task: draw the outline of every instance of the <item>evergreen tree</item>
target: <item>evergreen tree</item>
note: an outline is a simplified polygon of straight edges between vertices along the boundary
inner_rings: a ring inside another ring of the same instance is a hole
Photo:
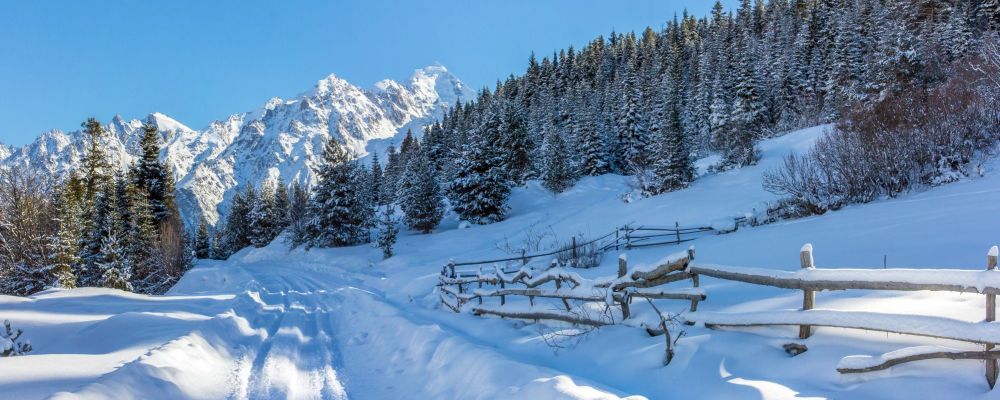
[[[325,144],[323,159],[318,172],[318,182],[310,206],[309,242],[311,246],[328,247],[347,246],[357,244],[367,240],[372,220],[372,208],[366,203],[363,195],[358,189],[361,185],[358,175],[356,162],[351,161],[349,155],[334,138]]]
[[[211,240],[207,223],[204,216],[200,217],[195,242],[195,254],[198,259],[206,259],[210,257],[211,253]]]
[[[289,195],[288,218],[288,242],[293,249],[308,242],[309,235],[309,229],[308,231],[310,213],[308,209],[309,205],[309,196],[307,192],[300,182],[297,180],[293,182]]]
[[[256,204],[257,200],[257,194],[255,188],[250,184],[245,184],[243,190],[235,194],[231,202],[230,210],[226,220],[222,243],[219,247],[221,257],[226,259],[230,255],[246,247],[252,245],[252,234],[251,227],[252,221],[250,215]]]
[[[133,265],[131,260],[128,256],[127,252],[120,242],[119,233],[113,232],[105,238],[102,244],[102,249],[103,259],[98,265],[101,272],[101,286],[111,288],[128,291],[132,291],[133,287],[131,282]]]
[[[502,221],[508,208],[507,203],[511,188],[508,181],[509,173],[503,169],[502,157],[498,156],[493,148],[494,141],[480,135],[471,142],[465,145],[462,152],[455,165],[456,175],[449,188],[448,195],[454,209],[461,219],[478,224],[483,224]]]
[[[176,206],[174,198],[174,185],[172,173],[166,164],[159,161],[160,150],[158,130],[152,117],[143,125],[143,136],[140,143],[141,151],[138,163],[135,167],[135,185],[146,192],[157,224],[176,214]]]
[[[379,205],[386,204],[383,185],[384,175],[377,151],[372,153],[371,180],[370,189],[372,198],[369,200],[372,204]]]
[[[434,169],[427,152],[422,150],[412,156],[404,173],[400,190],[399,204],[405,215],[405,222],[410,228],[427,234],[435,228],[443,217],[444,209],[443,200]]]
[[[543,146],[545,150],[545,167],[543,173],[543,186],[551,191],[555,193],[559,193],[571,187],[575,178],[568,161],[568,150],[560,132],[553,131],[545,135],[545,142]]]
[[[393,247],[397,239],[399,229],[396,225],[397,221],[395,217],[395,211],[393,205],[388,205],[383,208],[382,216],[379,220],[379,227],[377,239],[377,245],[382,250],[384,260],[393,256]]]
[[[271,185],[265,182],[257,193],[256,200],[252,205],[249,216],[249,241],[255,247],[260,248],[266,246],[273,240],[276,235],[275,206],[275,192]]]
[[[52,273],[56,285],[65,288],[73,288],[77,286],[77,278],[76,271],[81,261],[79,254],[80,249],[83,207],[83,201],[81,197],[83,192],[82,183],[74,173],[60,189],[56,218],[58,225],[58,230],[55,236],[50,240],[53,256],[53,266]]]
[[[283,179],[279,176],[275,184],[274,203],[272,210],[272,214],[270,218],[272,222],[273,230],[271,234],[272,238],[276,238],[289,226],[290,204],[290,195],[288,188]]]

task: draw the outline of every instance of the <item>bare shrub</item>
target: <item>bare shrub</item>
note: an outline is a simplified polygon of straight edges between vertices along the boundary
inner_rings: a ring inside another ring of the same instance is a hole
[[[53,283],[50,240],[58,229],[53,198],[53,185],[50,178],[22,167],[0,168],[0,293],[24,295],[40,290]]]
[[[560,248],[560,252],[555,256],[560,265],[576,268],[592,268],[600,265],[603,255],[596,242],[584,240],[583,235],[577,235],[575,241],[571,241],[565,242]]]
[[[784,197],[783,204],[793,209],[789,213],[819,214],[848,204],[869,202],[881,197],[894,197],[919,185],[939,185],[970,175],[970,166],[977,157],[991,152],[1000,137],[1000,116],[995,75],[1000,72],[1000,61],[988,62],[976,57],[970,63],[956,63],[949,80],[929,90],[914,87],[890,94],[869,107],[857,107],[846,111],[836,127],[817,140],[813,149],[803,156],[788,155],[781,167],[764,175],[763,184],[766,190]]]

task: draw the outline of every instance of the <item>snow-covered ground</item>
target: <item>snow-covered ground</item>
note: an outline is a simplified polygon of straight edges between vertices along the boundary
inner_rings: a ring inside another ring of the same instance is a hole
[[[0,359],[0,392],[6,398],[274,398],[611,399],[630,396],[653,399],[694,398],[987,398],[980,361],[921,361],[875,374],[844,377],[835,369],[847,355],[878,355],[910,346],[970,347],[964,343],[820,327],[808,341],[809,351],[792,359],[780,347],[796,338],[797,327],[715,330],[686,326],[672,364],[663,368],[664,341],[632,326],[608,326],[581,336],[554,335],[543,325],[454,313],[440,307],[434,286],[447,259],[470,260],[506,255],[502,248],[519,248],[525,237],[543,231],[565,240],[572,234],[600,235],[626,223],[701,225],[760,209],[774,197],[760,189],[760,173],[779,164],[786,153],[806,151],[823,127],[796,132],[762,143],[762,165],[703,177],[690,189],[625,204],[621,199],[629,184],[619,176],[588,177],[567,192],[554,197],[534,183],[513,193],[509,219],[501,223],[460,229],[452,216],[432,235],[404,234],[396,245],[397,256],[382,262],[380,250],[369,247],[289,251],[280,244],[241,251],[226,262],[202,261],[166,296],[150,297],[103,289],[55,290],[26,298],[0,297],[0,316],[23,328],[36,349],[28,356]],[[881,268],[884,258],[890,267],[983,269],[988,248],[1000,242],[994,222],[1000,211],[1000,172],[989,162],[986,175],[895,199],[852,207],[825,215],[696,239],[698,262],[793,271],[799,268],[798,250],[807,241],[814,245],[816,266]],[[985,313],[982,294],[847,291],[819,293],[816,308],[925,315],[980,321]],[[802,292],[702,278],[708,297],[698,308],[708,312],[756,312],[798,309]],[[628,252],[630,266],[649,264],[682,248],[666,246]],[[591,277],[613,274],[617,254],[606,254],[600,268],[580,272]],[[655,318],[647,305],[636,301],[634,323]],[[659,307],[666,312],[684,311],[687,303],[663,301]]]

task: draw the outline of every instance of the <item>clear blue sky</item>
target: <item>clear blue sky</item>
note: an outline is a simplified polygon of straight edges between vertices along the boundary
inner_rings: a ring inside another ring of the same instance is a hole
[[[48,128],[74,129],[89,115],[106,121],[116,114],[135,119],[154,111],[164,112],[197,130],[232,113],[251,110],[273,96],[290,97],[311,88],[315,81],[332,73],[364,87],[384,78],[407,79],[413,70],[438,61],[474,88],[492,84],[497,78],[523,71],[530,51],[545,55],[571,44],[579,47],[600,33],[658,28],[685,8],[698,17],[708,14],[712,0],[639,0],[617,1],[577,0],[425,0],[289,1],[143,0],[73,0],[39,1],[4,1],[0,15],[0,141],[21,146]],[[737,0],[725,0],[727,8],[735,7]]]

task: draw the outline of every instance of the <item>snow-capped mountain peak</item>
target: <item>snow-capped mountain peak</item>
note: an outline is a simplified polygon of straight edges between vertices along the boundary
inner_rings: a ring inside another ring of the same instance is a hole
[[[125,168],[138,156],[143,124],[148,118],[158,127],[162,146],[161,158],[173,168],[177,180],[178,204],[189,227],[202,215],[212,224],[228,209],[228,201],[243,185],[281,178],[287,183],[296,180],[309,184],[315,181],[315,169],[322,154],[323,144],[332,136],[340,139],[352,153],[360,157],[368,154],[370,141],[377,140],[381,143],[396,140],[396,135],[410,129],[417,131],[425,124],[437,118],[458,99],[471,99],[474,93],[444,67],[438,64],[416,70],[406,85],[386,79],[369,88],[358,87],[333,74],[319,80],[312,89],[292,99],[271,98],[255,110],[232,115],[213,122],[201,130],[196,130],[158,111],[140,119],[127,119],[117,115],[104,127],[111,133],[102,139],[114,165]],[[86,143],[82,130],[67,132],[52,130],[41,135],[32,143],[20,148],[0,146],[0,164],[29,166],[60,176],[78,165],[85,151]]]

